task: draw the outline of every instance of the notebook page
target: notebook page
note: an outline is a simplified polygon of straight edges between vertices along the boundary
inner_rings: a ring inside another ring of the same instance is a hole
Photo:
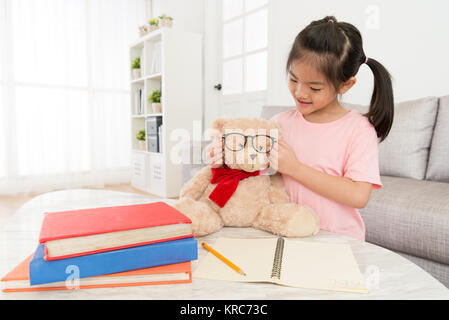
[[[337,244],[313,242],[309,242],[291,239],[285,239],[283,259],[281,271],[281,280],[277,283],[295,287],[354,292],[364,293],[368,293],[365,282],[351,249],[350,245],[346,244]]]
[[[254,282],[271,282],[271,274],[277,238],[242,239],[230,238],[219,238],[213,243],[206,243],[240,268],[246,273],[246,276],[241,275],[235,271],[211,253],[209,251],[206,256],[199,261],[198,266],[193,273],[193,278],[198,278],[220,280],[231,281]]]

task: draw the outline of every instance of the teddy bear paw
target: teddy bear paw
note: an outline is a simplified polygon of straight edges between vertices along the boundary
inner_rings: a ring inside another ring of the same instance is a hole
[[[191,226],[194,236],[204,236],[212,233],[217,231],[223,227],[223,222],[220,216],[209,206],[204,202],[194,200],[190,198],[182,198],[174,204],[175,208],[189,218],[192,222]]]
[[[306,206],[302,205],[297,205],[298,208],[292,214],[288,222],[286,236],[291,237],[304,237],[316,235],[320,231],[319,225],[319,221],[318,217],[314,211],[310,208]]]
[[[271,204],[263,208],[253,225],[254,228],[264,230],[281,236],[290,237],[304,237],[316,235],[319,230],[319,221],[315,212],[309,207],[292,203],[283,203],[281,204]]]

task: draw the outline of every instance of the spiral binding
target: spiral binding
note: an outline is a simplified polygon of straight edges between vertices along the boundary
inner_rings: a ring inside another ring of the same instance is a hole
[[[271,278],[276,278],[280,279],[281,270],[282,266],[282,259],[284,244],[284,238],[278,238],[276,248],[272,271],[271,276]]]

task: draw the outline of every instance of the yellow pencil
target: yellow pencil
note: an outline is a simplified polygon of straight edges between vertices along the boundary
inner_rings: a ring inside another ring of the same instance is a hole
[[[240,274],[246,276],[246,275],[241,268],[240,268],[226,258],[215,250],[206,244],[207,243],[202,242],[202,246],[207,249],[207,250],[213,254],[218,258],[236,271]]]

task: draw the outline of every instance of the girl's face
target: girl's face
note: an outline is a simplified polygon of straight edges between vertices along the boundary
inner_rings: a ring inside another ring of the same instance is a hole
[[[333,105],[337,100],[337,93],[334,87],[326,80],[325,76],[320,73],[314,68],[304,61],[300,62],[293,62],[290,68],[289,81],[289,89],[296,103],[297,110],[304,116]]]

